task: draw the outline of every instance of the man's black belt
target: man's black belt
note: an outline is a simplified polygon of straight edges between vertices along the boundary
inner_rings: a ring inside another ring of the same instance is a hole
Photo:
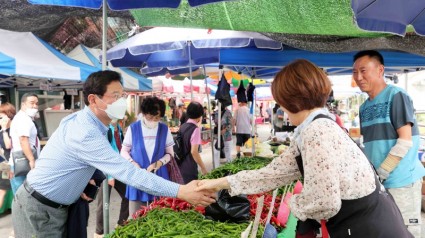
[[[23,185],[24,185],[24,187],[27,191],[27,192],[31,194],[31,196],[38,200],[41,203],[48,206],[55,208],[66,208],[70,205],[66,205],[60,204],[50,200],[42,195],[36,191],[25,181]]]

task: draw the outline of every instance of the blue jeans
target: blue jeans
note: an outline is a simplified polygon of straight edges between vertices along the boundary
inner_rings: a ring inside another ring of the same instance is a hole
[[[22,185],[26,178],[26,176],[19,176],[15,177],[15,175],[10,181],[12,189],[13,194],[15,195],[20,186]]]

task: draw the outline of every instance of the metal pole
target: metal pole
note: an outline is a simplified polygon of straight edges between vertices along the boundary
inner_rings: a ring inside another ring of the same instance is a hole
[[[109,232],[109,194],[108,189],[109,191],[108,182],[108,176],[109,175],[105,174],[106,178],[103,182],[103,220],[104,234],[108,234]],[[107,33],[107,4],[106,0],[103,0],[103,9],[102,7],[103,13],[103,17],[102,38],[102,70],[106,70],[106,55]]]
[[[19,97],[19,93],[16,86],[15,88],[14,86],[14,91],[15,103],[15,107],[17,110],[20,109]]]
[[[80,110],[84,109],[85,105],[84,103],[83,94],[82,90],[79,90],[79,101],[80,105],[79,110]]]
[[[205,81],[205,87],[207,98],[207,106],[209,118],[210,131],[211,147],[212,157],[212,161],[213,169],[215,169],[214,158],[214,139],[212,123],[211,118],[211,109],[209,93],[208,91],[207,78],[206,72],[205,65],[203,65],[203,69],[205,76],[204,83]]]
[[[218,108],[217,123],[218,121],[217,129],[218,127],[217,134],[217,143],[219,150],[219,157],[217,158],[218,164],[218,166],[221,158],[220,156],[221,152],[221,121],[221,102],[218,102]]]
[[[193,91],[192,74],[191,53],[191,41],[188,41],[187,43],[188,47],[189,63],[189,68],[190,84],[191,100],[192,102],[193,100]]]
[[[106,70],[106,53],[107,35],[107,5],[106,0],[103,0],[103,19],[102,38],[102,70]]]
[[[407,94],[408,92],[408,71],[405,71],[405,90]]]
[[[270,102],[269,108],[270,106],[271,110],[271,118],[269,118],[269,119],[271,126],[271,133],[273,137],[274,134],[274,114],[273,110],[274,106],[271,105],[274,105]]]
[[[72,110],[76,109],[74,107],[75,102],[74,101],[74,95],[72,95],[71,100],[71,110]]]
[[[252,140],[252,157],[256,156],[255,155],[255,117],[256,103],[255,90],[254,88],[253,95],[253,103],[252,107],[253,109],[252,126],[252,132],[251,136]],[[254,79],[252,77],[252,82],[253,86]]]

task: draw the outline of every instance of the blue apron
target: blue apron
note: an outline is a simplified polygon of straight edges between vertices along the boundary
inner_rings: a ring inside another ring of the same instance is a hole
[[[148,156],[146,152],[145,144],[143,140],[143,133],[140,121],[136,121],[130,125],[132,134],[132,146],[130,154],[133,160],[139,164],[141,168],[146,169],[150,164],[155,162],[162,158],[165,154],[165,148],[168,128],[164,123],[159,123],[156,138],[155,148],[154,149],[152,161],[150,163]],[[127,198],[132,201],[136,201],[149,202],[154,200],[155,196],[144,192],[134,187],[127,185],[126,194]],[[169,174],[167,166],[162,166],[157,170],[156,174],[161,177],[165,179],[169,180]]]

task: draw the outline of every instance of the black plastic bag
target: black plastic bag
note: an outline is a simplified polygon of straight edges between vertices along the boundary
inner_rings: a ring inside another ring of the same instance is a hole
[[[230,86],[225,77],[224,74],[223,74],[219,83],[218,86],[215,96],[215,99],[219,101],[222,105],[222,107],[226,107],[233,104],[232,103],[232,102],[230,94]]]
[[[227,158],[225,157],[224,148],[224,141],[223,136],[219,136],[221,137],[220,142],[220,147],[218,144],[218,139],[216,139],[214,146],[215,149],[219,151],[220,151],[220,158]]]
[[[239,87],[237,91],[237,100],[238,102],[242,102],[246,103],[247,101],[246,89],[244,88],[243,81],[240,81],[240,83]]]
[[[223,222],[227,221],[239,223],[248,221],[250,216],[250,203],[246,196],[241,195],[237,196],[230,196],[228,190],[219,190],[218,195],[217,202],[210,205],[205,209],[205,214],[206,218],[214,220]]]
[[[218,145],[218,139],[216,139],[215,145],[215,149],[218,150],[222,150],[224,147],[224,139],[222,135],[220,135],[220,145]]]
[[[320,223],[315,220],[311,219],[306,219],[308,220],[304,221],[299,220],[297,223],[296,233],[300,235],[311,234],[317,234],[321,225]]]
[[[254,87],[253,83],[249,83],[246,93],[247,95],[248,102],[253,102],[254,100],[254,95],[255,85]]]

